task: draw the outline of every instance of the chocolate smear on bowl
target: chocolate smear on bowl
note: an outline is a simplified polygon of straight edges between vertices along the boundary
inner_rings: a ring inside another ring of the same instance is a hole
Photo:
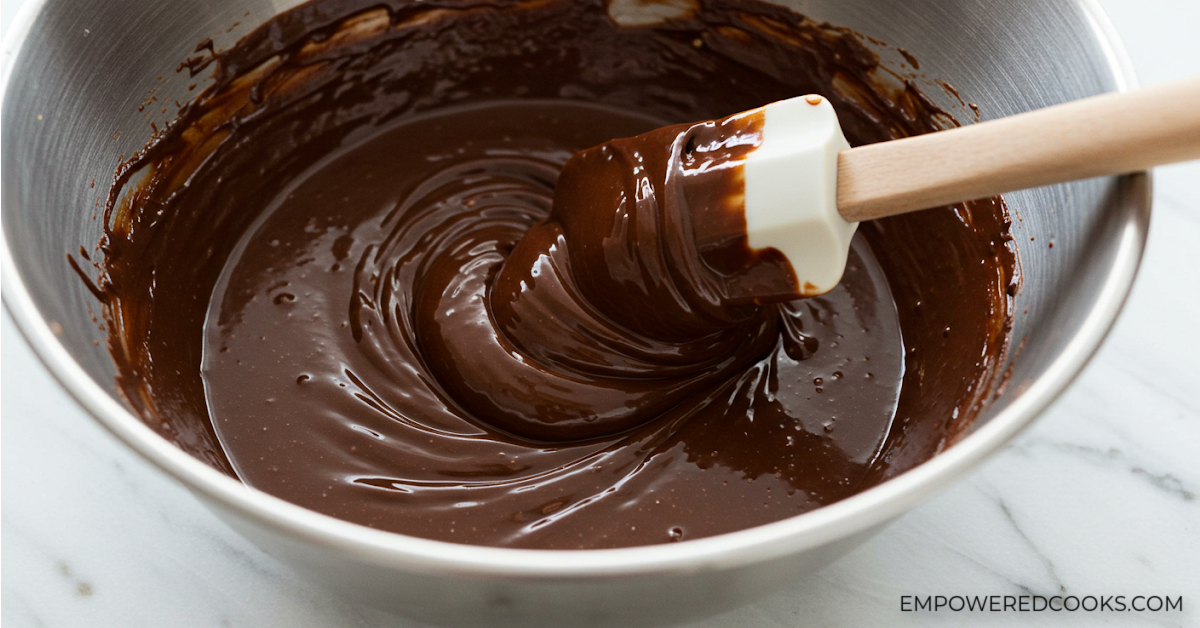
[[[930,458],[970,427],[998,382],[1009,333],[1016,262],[1005,206],[997,197],[862,225],[841,286],[826,295],[802,299],[748,299],[732,287],[755,275],[781,294],[795,279],[763,270],[779,262],[769,254],[748,254],[742,241],[695,239],[705,228],[672,178],[704,144],[705,122],[809,92],[830,98],[853,145],[936,131],[950,118],[911,83],[895,84],[857,34],[754,0],[708,0],[650,20],[620,19],[603,2],[357,2],[316,0],[272,19],[211,61],[216,81],[116,173],[108,203],[99,288],[120,390],[138,415],[181,448],[250,485],[302,506],[363,525],[420,537],[483,545],[550,549],[625,547],[694,539],[777,521],[844,499]],[[649,182],[600,194],[589,179],[558,178],[573,154],[603,145],[592,154]],[[664,127],[665,158],[608,141]]]

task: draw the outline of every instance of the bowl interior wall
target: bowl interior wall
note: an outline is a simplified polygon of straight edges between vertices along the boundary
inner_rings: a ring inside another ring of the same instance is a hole
[[[104,200],[119,160],[134,153],[172,117],[180,104],[204,89],[203,75],[194,79],[176,66],[195,52],[196,44],[210,37],[220,50],[262,21],[295,3],[233,0],[196,3],[149,0],[49,0],[38,17],[14,67],[3,103],[3,225],[16,269],[42,315],[69,352],[95,382],[115,396],[114,368],[95,318],[99,305],[66,261],[69,253],[94,278],[94,269],[78,254],[81,246],[95,257],[93,248],[101,236]],[[987,0],[856,1],[792,2],[798,11],[908,50],[921,62],[918,72],[905,68],[894,49],[878,49],[891,67],[910,74],[925,92],[964,123],[974,120],[964,102],[977,104],[985,120],[1124,87],[1115,73],[1116,63],[1087,4],[1049,0],[994,2]],[[1095,179],[1007,195],[1024,281],[1015,303],[1014,344],[1024,345],[1011,359],[1010,383],[979,421],[986,422],[1038,379],[1080,329],[1118,260],[1117,252],[1132,217],[1146,221],[1149,212],[1144,177]],[[937,82],[938,78],[954,86],[961,100]]]

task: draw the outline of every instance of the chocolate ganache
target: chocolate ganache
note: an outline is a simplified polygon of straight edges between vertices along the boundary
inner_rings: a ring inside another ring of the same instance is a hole
[[[739,190],[735,167],[716,177],[686,178],[738,156],[756,140],[754,120],[730,114],[803,93],[824,93],[838,110],[849,141],[858,144],[936,130],[950,119],[910,83],[885,82],[878,58],[854,34],[754,0],[708,1],[650,23],[615,19],[603,2],[341,2],[318,0],[276,17],[228,51],[189,63],[194,72],[215,61],[215,82],[116,174],[107,212],[99,286],[122,392],[145,421],[181,447],[252,486],[320,512],[376,528],[455,542],[531,548],[596,548],[641,545],[703,537],[772,522],[845,498],[922,462],[959,436],[1001,383],[1016,272],[1006,213],[998,198],[866,224],[855,238],[843,284],[824,296],[802,299],[777,251],[750,251],[720,199]],[[713,140],[732,124],[739,142]]]

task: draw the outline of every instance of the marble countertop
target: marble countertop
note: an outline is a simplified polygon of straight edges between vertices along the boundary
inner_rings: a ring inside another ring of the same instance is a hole
[[[878,536],[817,575],[747,607],[694,625],[704,627],[975,625],[1200,626],[1200,290],[1200,161],[1156,170],[1154,213],[1146,256],[1128,304],[1107,342],[1068,392],[1011,445],[955,487],[910,512]],[[122,446],[61,391],[31,353],[5,311],[2,324],[2,506],[2,621],[5,626],[415,626],[413,622],[352,604],[304,580],[230,530],[178,484]],[[1145,85],[1200,74],[1200,3],[1195,0],[1102,0]],[[1020,594],[1184,596],[1182,612],[901,613],[901,595]],[[4,0],[2,13],[5,28],[20,0]]]

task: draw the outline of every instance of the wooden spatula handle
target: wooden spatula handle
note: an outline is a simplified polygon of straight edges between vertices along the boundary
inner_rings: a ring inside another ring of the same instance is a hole
[[[1158,165],[1200,158],[1200,77],[1121,93],[1107,94],[959,128],[845,150],[838,155],[837,203],[840,214],[849,221],[862,221],[1017,190],[1085,178],[1134,172]]]

